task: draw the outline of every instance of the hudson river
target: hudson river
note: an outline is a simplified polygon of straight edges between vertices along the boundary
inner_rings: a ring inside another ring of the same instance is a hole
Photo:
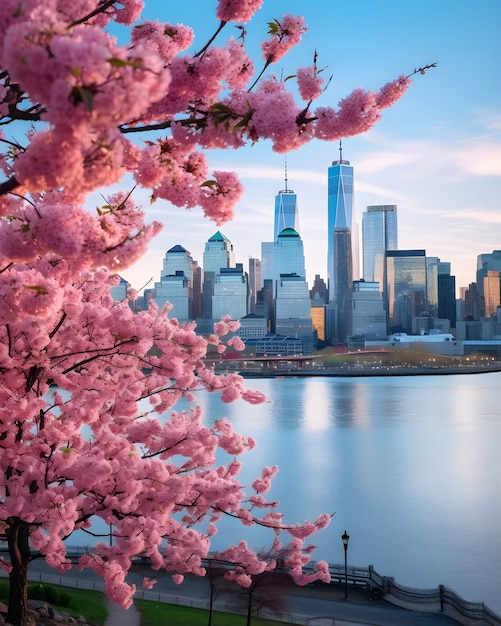
[[[345,378],[287,378],[246,380],[247,387],[264,391],[269,399],[265,405],[252,406],[242,402],[223,404],[216,394],[198,393],[207,425],[222,416],[228,417],[237,431],[257,439],[257,448],[243,456],[242,482],[248,486],[264,465],[278,465],[280,470],[269,498],[281,501],[278,509],[286,514],[286,523],[311,519],[321,512],[336,513],[330,526],[312,539],[318,547],[312,558],[343,564],[344,555],[341,537],[345,529],[349,533],[348,564],[363,566],[372,564],[378,573],[394,577],[399,584],[424,589],[444,584],[469,601],[482,602],[501,615],[501,372],[470,375]],[[213,545],[218,549],[242,538],[246,529],[230,520],[222,525]],[[268,532],[252,530],[248,540],[253,548],[268,547],[271,539]]]

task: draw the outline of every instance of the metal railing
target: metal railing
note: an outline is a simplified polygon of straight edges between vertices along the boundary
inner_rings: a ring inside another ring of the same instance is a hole
[[[375,571],[371,564],[367,567],[349,566],[345,572],[345,565],[337,564],[329,564],[331,583],[338,584],[346,582],[345,576],[347,572],[347,583],[352,586],[368,586],[390,602],[404,603],[407,608],[417,610],[428,610],[432,612],[444,612],[449,609],[464,617],[474,620],[482,620],[490,626],[501,626],[501,616],[492,611],[482,602],[468,602],[452,590],[442,585],[432,589],[421,589],[408,587],[398,584],[393,577],[384,576]],[[104,591],[104,583],[100,580],[89,580],[75,579],[55,574],[36,573],[29,576],[30,582],[43,582],[63,586],[100,591]],[[210,608],[208,600],[146,590],[137,589],[135,596],[137,598],[204,609]],[[314,624],[308,617],[285,614],[274,618],[285,619],[290,623],[303,625]],[[67,556],[75,559],[89,551],[89,547],[68,547]],[[236,613],[235,608],[227,604],[218,605],[217,610]],[[258,614],[262,617],[271,617],[271,615],[265,615],[263,611]],[[6,573],[0,570],[0,576],[7,577]],[[140,559],[146,564],[147,559]]]

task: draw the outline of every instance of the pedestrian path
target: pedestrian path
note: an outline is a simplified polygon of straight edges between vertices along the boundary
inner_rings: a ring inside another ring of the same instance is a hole
[[[140,626],[141,616],[139,612],[134,604],[127,610],[106,598],[105,603],[108,616],[104,626]]]

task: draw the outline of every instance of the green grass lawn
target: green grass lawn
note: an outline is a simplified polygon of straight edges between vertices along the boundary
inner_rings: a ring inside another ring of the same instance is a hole
[[[105,596],[99,592],[52,585],[30,584],[30,597],[47,600],[55,609],[63,611],[75,617],[82,615],[89,622],[98,626],[104,626],[107,615],[104,602]],[[158,626],[162,624],[169,626],[208,626],[208,611],[204,610],[137,599],[134,603],[141,614],[141,626]],[[246,620],[245,616],[217,612],[213,612],[212,626],[245,626]],[[278,626],[286,623],[252,617],[252,626]],[[8,603],[8,580],[0,578],[0,602]]]
[[[104,602],[105,595],[99,592],[37,583],[30,583],[29,588],[29,597],[45,600],[55,609],[66,612],[74,617],[84,616],[87,621],[98,626],[104,626],[107,617],[107,613]],[[0,602],[8,603],[9,584],[6,579],[0,579]]]
[[[135,603],[142,616],[141,621],[141,626],[156,626],[163,624],[170,626],[207,626],[208,622],[208,611],[189,607],[185,607],[177,605],[168,605],[152,601],[136,600]],[[245,626],[246,622],[245,616],[219,612],[213,612],[212,621],[212,626]],[[285,623],[276,621],[253,618],[252,624],[258,626],[277,626]]]

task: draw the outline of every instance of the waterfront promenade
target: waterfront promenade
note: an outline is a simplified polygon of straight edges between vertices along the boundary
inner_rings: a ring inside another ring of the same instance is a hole
[[[448,607],[441,613],[438,606],[429,606],[424,609],[416,605],[402,603],[394,604],[392,597],[375,597],[368,587],[349,585],[349,599],[344,599],[344,585],[338,584],[317,586],[293,587],[287,592],[287,612],[279,616],[267,616],[262,610],[258,616],[271,618],[287,623],[315,626],[453,626],[459,624],[466,626],[484,626],[487,622],[463,618]],[[208,605],[209,588],[207,578],[188,576],[182,585],[174,585],[169,574],[152,571],[147,565],[136,564],[129,575],[127,581],[137,585],[136,597],[154,601],[206,609]],[[104,587],[102,580],[89,570],[82,571],[72,570],[64,575],[57,574],[42,561],[34,560],[30,566],[30,580],[66,586],[102,591]],[[109,615],[105,626],[140,626],[140,615],[134,607],[127,611],[107,600]],[[216,598],[214,609],[218,611],[236,612],[230,597]],[[144,576],[154,577],[159,581],[153,590],[143,590],[140,585]]]

